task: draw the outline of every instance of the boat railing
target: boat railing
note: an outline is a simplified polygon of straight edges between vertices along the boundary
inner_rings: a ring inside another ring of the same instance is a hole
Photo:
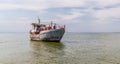
[[[47,25],[43,27],[41,27],[41,31],[48,30],[50,30],[61,29],[65,28],[65,25],[61,25],[63,26],[57,24],[52,26],[51,25]]]
[[[47,23],[43,24],[45,23],[38,24],[36,23],[32,23],[33,27],[33,30],[35,31],[31,31],[29,32],[38,34],[42,31],[50,30],[61,29],[65,29],[65,25],[60,25],[55,23],[49,24],[51,23],[47,24],[49,23],[45,24]]]

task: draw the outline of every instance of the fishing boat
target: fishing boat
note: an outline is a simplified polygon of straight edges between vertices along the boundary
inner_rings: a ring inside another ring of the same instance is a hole
[[[62,25],[62,26],[52,22],[52,21],[48,24],[41,23],[40,20],[41,19],[38,19],[38,23],[32,23],[31,26],[32,24],[32,29],[30,31],[30,39],[36,41],[45,41],[56,42],[60,42],[60,41],[62,38],[65,32],[65,25]]]

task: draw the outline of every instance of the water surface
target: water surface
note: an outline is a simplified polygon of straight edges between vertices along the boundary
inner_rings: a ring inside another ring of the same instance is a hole
[[[44,42],[34,41],[30,41],[29,36],[29,34],[25,33],[0,33],[0,64],[120,64],[120,33],[66,33],[63,38],[61,42],[60,43],[54,42]]]

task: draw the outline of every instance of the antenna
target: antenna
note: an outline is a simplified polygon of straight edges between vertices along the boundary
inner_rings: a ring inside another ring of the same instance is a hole
[[[38,16],[38,23],[40,26],[40,18]]]
[[[51,20],[51,28],[53,24],[53,23]]]

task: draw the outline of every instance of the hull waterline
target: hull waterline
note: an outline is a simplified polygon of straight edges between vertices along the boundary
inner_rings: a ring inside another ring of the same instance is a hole
[[[60,41],[62,38],[64,34],[65,30],[64,28],[60,29],[50,30],[42,31],[38,34],[30,34],[30,36],[31,40],[38,41],[43,41],[56,42],[60,42]]]

